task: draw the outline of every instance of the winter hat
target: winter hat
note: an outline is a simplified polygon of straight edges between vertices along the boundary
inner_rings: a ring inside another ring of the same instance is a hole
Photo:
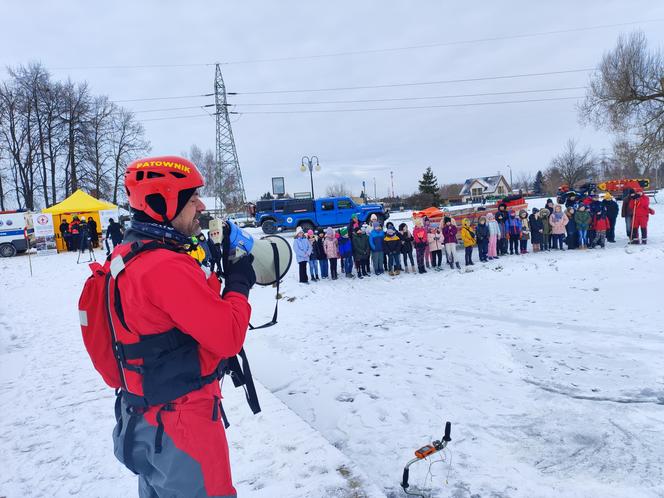
[[[297,226],[295,231],[295,235],[297,235],[304,232],[303,231],[303,230],[301,226]]]
[[[357,213],[353,213],[351,216],[351,219],[356,220],[358,219],[358,215]]]
[[[487,221],[494,221],[495,219],[495,215],[494,217],[493,213],[488,213],[486,217]]]
[[[378,219],[376,214],[375,213],[370,216],[370,220],[373,222],[376,222],[377,220]]]
[[[539,212],[539,209],[534,207],[532,210],[532,213],[535,214]]]
[[[334,236],[334,230],[332,227],[328,227],[325,231],[326,237],[332,239]]]
[[[312,229],[309,229],[307,232],[307,236],[309,236],[309,237],[314,235],[314,233]]]
[[[391,222],[387,222],[386,226],[389,230],[390,228],[394,230],[395,230],[394,224]]]
[[[381,225],[376,221],[375,220],[372,224],[372,228],[375,229],[379,229],[377,228]]]
[[[444,221],[445,225],[447,223],[451,223],[451,218],[447,216],[444,217]]]
[[[417,227],[422,227],[423,223],[422,218],[415,218],[414,221],[414,225]]]
[[[341,227],[339,231],[340,235],[343,237],[347,237],[348,235],[348,228],[346,227]]]
[[[462,221],[462,226],[469,227],[470,225],[470,220],[468,218],[464,218]]]

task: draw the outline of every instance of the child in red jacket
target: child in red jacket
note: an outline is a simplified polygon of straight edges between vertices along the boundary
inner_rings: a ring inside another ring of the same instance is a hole
[[[630,194],[629,207],[633,214],[630,239],[632,244],[647,244],[647,227],[650,214],[655,214],[655,211],[649,207],[649,197],[641,190]],[[639,227],[641,231],[641,242],[639,242]]]
[[[610,226],[610,222],[604,210],[601,210],[593,216],[592,223],[592,229],[594,230],[595,234],[594,238],[592,242],[591,247],[597,248],[598,247],[605,248],[606,238],[606,233]]]
[[[423,224],[423,220],[420,218],[415,218],[414,223],[415,226],[413,230],[413,244],[416,250],[416,257],[419,274],[426,273],[425,264],[425,251],[428,246],[427,231]]]

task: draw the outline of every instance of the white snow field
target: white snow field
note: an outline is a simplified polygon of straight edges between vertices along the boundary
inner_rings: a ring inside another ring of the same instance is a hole
[[[664,314],[662,303],[664,264],[664,204],[653,203],[649,244],[626,252],[623,224],[619,218],[618,242],[603,249],[508,256],[486,264],[476,262],[472,272],[436,272],[298,284],[296,268],[292,268],[283,285],[278,326],[249,333],[246,346],[264,411],[253,417],[240,390],[224,384],[225,405],[231,424],[228,432],[234,477],[240,496],[277,497],[405,497],[399,485],[403,467],[419,447],[441,437],[446,419],[452,421],[452,439],[444,461],[430,467],[422,462],[412,467],[411,483],[438,497],[664,497]],[[82,284],[89,271],[86,265],[75,265],[75,254],[31,258],[35,276],[29,277],[28,256],[0,260],[0,495],[4,497],[121,497],[137,495],[136,477],[114,459],[110,435],[114,424],[113,395],[93,369],[82,345],[76,304]],[[268,320],[272,313],[274,288],[253,290],[254,324]],[[410,213],[394,213],[393,220],[406,219]]]

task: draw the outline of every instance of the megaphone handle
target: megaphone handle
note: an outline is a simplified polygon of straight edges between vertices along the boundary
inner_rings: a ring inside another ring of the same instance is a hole
[[[278,309],[279,297],[280,281],[280,277],[279,254],[278,249],[276,243],[270,242],[273,252],[274,265],[275,269],[276,281],[276,286],[275,307],[272,319],[271,321],[255,328],[250,322],[249,327],[250,330],[256,330],[269,327],[277,323]]]
[[[226,279],[229,266],[230,238],[229,237],[230,233],[230,229],[228,224],[224,222],[223,226],[222,231],[221,254],[222,252],[221,261],[221,275]]]

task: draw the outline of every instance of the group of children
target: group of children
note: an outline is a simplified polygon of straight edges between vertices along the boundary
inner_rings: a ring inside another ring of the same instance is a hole
[[[416,251],[417,273],[426,273],[428,268],[438,271],[442,270],[443,254],[449,268],[460,268],[456,253],[459,236],[465,250],[465,266],[473,266],[473,248],[477,246],[480,262],[486,262],[508,254],[515,255],[528,254],[528,240],[534,252],[554,250],[564,250],[563,243],[570,249],[604,248],[607,241],[615,243],[615,226],[619,205],[610,194],[605,194],[602,200],[593,197],[556,206],[550,198],[543,209],[533,208],[530,216],[525,209],[519,211],[509,210],[505,203],[500,204],[496,213],[480,213],[475,226],[465,217],[459,230],[451,217],[445,216],[440,224],[425,218],[415,218],[412,233],[406,223],[401,223],[397,230],[392,222],[387,222],[385,228],[377,221],[362,225],[355,215],[348,226],[337,230],[332,228],[304,231],[300,228],[296,231],[294,247],[299,266],[300,282],[308,284],[307,265],[312,281],[329,278],[338,279],[337,260],[341,272],[348,278],[354,278],[353,269],[360,279],[370,276],[372,271],[376,276],[386,272],[393,276],[416,271],[412,252]]]
[[[413,238],[406,224],[402,222],[398,232],[392,222],[386,223],[384,231],[381,223],[373,222],[371,228],[366,224],[359,224],[355,216],[350,225],[336,230],[330,227],[324,230],[320,229],[316,232],[309,230],[305,233],[300,227],[295,234],[294,250],[299,266],[300,283],[308,283],[307,268],[308,265],[311,281],[329,278],[336,280],[341,272],[348,278],[354,278],[353,270],[355,270],[359,279],[370,276],[373,271],[376,276],[388,271],[391,276],[398,275],[403,271],[409,272],[409,266],[415,270],[412,254],[413,246]],[[404,264],[402,268],[401,261],[402,256]]]

